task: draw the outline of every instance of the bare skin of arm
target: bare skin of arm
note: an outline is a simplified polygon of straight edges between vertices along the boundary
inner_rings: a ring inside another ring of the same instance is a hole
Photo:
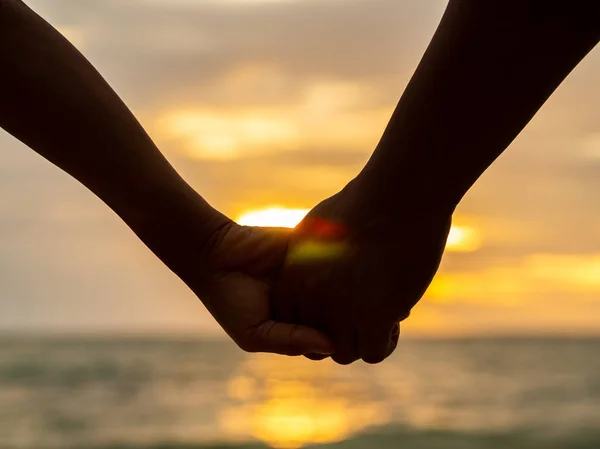
[[[271,287],[279,271],[287,249],[289,234],[280,230],[240,227],[213,208],[182,179],[157,148],[127,107],[88,61],[51,26],[19,0],[0,0],[0,126],[48,160],[81,182],[117,213],[147,246],[196,293],[234,341],[245,350],[273,352],[291,355],[304,354],[313,350],[324,353],[331,352],[331,344],[323,334],[307,327],[282,324],[272,321],[269,302]]]
[[[277,314],[281,319],[298,321],[318,328],[329,334],[336,346],[335,361],[344,365],[359,359],[376,364],[391,354],[397,344],[400,321],[406,317],[425,292],[439,267],[455,207],[478,178],[511,143],[566,77],[600,40],[600,3],[594,0],[557,1],[523,0],[451,0],[430,45],[402,97],[378,146],[364,170],[342,191],[318,205],[296,230],[279,288]]]

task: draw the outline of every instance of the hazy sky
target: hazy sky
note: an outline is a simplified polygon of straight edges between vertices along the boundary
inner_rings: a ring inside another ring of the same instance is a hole
[[[127,0],[32,0],[27,2],[79,47],[130,106],[170,160],[211,203],[234,218],[244,211],[276,205],[307,209],[338,190],[357,173],[368,158],[437,25],[447,1],[436,0]],[[583,332],[600,331],[600,92],[600,52],[597,48],[574,72],[513,145],[470,192],[456,215],[456,224],[472,227],[482,238],[479,250],[447,255],[438,278],[406,327],[412,335],[466,332]],[[218,328],[198,300],[142,245],[119,219],[87,190],[6,134],[0,131],[0,330],[171,330],[213,332]]]

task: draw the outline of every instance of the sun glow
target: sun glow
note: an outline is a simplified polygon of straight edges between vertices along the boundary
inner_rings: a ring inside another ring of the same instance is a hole
[[[294,228],[302,221],[309,211],[308,209],[290,209],[279,206],[272,206],[264,209],[256,210],[250,210],[240,215],[236,221],[241,225],[250,226],[281,227],[290,228]],[[472,252],[476,251],[480,248],[482,243],[480,233],[475,228],[464,225],[453,225],[450,231],[447,241],[446,250],[450,252]]]
[[[255,226],[278,227],[293,228],[297,226],[308,213],[309,209],[289,209],[277,206],[266,208],[266,209],[249,211],[243,214],[236,220],[238,224],[246,226]]]
[[[481,247],[481,238],[479,232],[474,228],[467,226],[457,226],[453,225],[449,234],[446,245],[446,250],[452,252],[473,252],[477,250]]]

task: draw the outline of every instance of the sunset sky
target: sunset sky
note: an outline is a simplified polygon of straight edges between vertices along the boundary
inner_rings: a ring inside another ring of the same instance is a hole
[[[55,26],[86,55],[124,99],[171,162],[208,201],[233,218],[269,207],[307,210],[345,185],[367,161],[438,23],[447,2],[439,0],[157,0],[31,0],[26,2]],[[573,73],[510,148],[469,193],[455,215],[455,238],[459,241],[445,257],[441,272],[405,327],[407,335],[451,335],[467,333],[507,333],[600,332],[600,49],[596,49]],[[0,130],[0,331],[173,331],[223,334],[195,296],[137,240],[131,231],[89,191]]]

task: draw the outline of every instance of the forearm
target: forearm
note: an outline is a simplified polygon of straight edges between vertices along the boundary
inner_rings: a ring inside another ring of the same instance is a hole
[[[77,179],[97,195],[135,231],[149,247],[168,263],[172,254],[193,249],[179,248],[176,238],[168,230],[175,221],[183,234],[189,233],[198,235],[198,245],[202,244],[202,236],[209,233],[223,222],[224,217],[217,213],[190,188],[166,160],[122,101],[85,58],[55,30],[20,1],[12,0],[0,0],[0,126],[50,161]]]
[[[600,4],[595,0],[554,1],[522,0],[452,0],[429,47],[398,105],[379,145],[368,164],[359,177],[371,197],[375,196],[379,203],[398,209],[399,202],[426,209],[435,206],[452,210],[475,181],[510,144],[559,85],[600,39]]]

